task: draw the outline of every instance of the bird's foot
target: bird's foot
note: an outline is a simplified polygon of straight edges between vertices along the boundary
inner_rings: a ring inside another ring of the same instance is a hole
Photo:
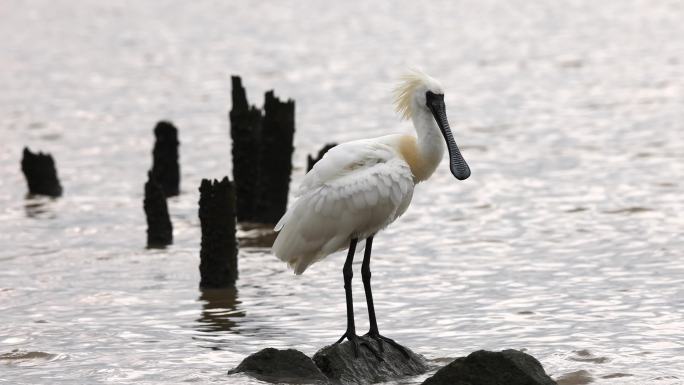
[[[360,346],[364,346],[380,361],[384,361],[384,360],[377,350],[367,341],[366,341],[361,337],[357,335],[353,332],[348,330],[341,337],[338,341],[333,344],[334,345],[340,344],[345,338],[351,342],[353,349],[355,358],[359,357]]]
[[[410,358],[408,351],[401,345],[392,339],[381,335],[376,331],[371,331],[363,336],[377,341],[379,348],[380,352],[384,352],[383,343],[384,342],[389,344],[401,352],[406,358]]]

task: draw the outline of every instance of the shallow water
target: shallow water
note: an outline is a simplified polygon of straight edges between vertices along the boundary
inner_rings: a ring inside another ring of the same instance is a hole
[[[310,354],[339,337],[345,325],[341,271],[344,255],[334,255],[296,278],[265,249],[242,247],[238,290],[201,292],[198,288],[199,223],[196,213],[200,178],[230,175],[228,123],[229,74],[242,74],[251,101],[261,104],[263,91],[275,87],[277,94],[298,101],[294,186],[301,179],[306,156],[325,143],[385,134],[408,128],[392,111],[389,88],[406,66],[418,63],[444,82],[451,125],[474,174],[465,182],[454,181],[444,163],[430,182],[418,187],[408,214],[375,239],[373,267],[374,291],[381,331],[440,364],[478,349],[526,349],[562,384],[684,384],[684,239],[684,134],[684,4],[677,1],[545,1],[513,5],[505,1],[457,2],[344,2],[264,2],[248,6],[218,1],[183,3],[170,2],[5,0],[1,7],[0,131],[3,139],[0,169],[0,384],[78,384],[259,383],[244,377],[227,378],[225,372],[249,354],[267,346],[296,348]],[[166,250],[146,250],[142,192],[151,157],[153,123],[164,117],[180,126],[182,195],[169,201],[176,243]],[[24,144],[54,154],[66,195],[58,200],[28,199],[19,161]],[[367,328],[361,283],[355,282],[359,330]],[[400,383],[420,384],[423,376]]]

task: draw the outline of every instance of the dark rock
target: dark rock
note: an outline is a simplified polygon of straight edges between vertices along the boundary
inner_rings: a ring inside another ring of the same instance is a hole
[[[466,357],[461,357],[439,370],[431,377],[424,381],[422,385],[556,385],[555,381],[546,374],[542,366],[534,357],[519,351],[510,349],[499,352],[493,352],[481,350],[472,353]]]
[[[274,383],[320,384],[328,384],[329,382],[325,375],[319,370],[311,359],[303,353],[294,349],[282,350],[271,348],[266,348],[245,358],[237,367],[229,371],[228,374],[245,373],[259,380]]]
[[[258,179],[258,198],[256,204],[255,220],[260,223],[266,223],[275,224],[286,211],[288,198],[290,178],[292,169],[292,155],[294,151],[293,141],[295,128],[295,104],[293,100],[282,102],[275,96],[273,91],[268,91],[265,95],[264,116],[261,134],[260,151],[260,167]]]
[[[32,153],[26,146],[23,151],[23,155],[21,163],[22,171],[26,178],[30,194],[51,196],[52,197],[58,197],[62,195],[62,187],[59,181],[57,174],[54,160],[50,154],[43,154],[42,152]]]
[[[200,186],[199,215],[201,226],[200,274],[201,278],[200,286],[204,288],[212,288],[229,287],[234,285],[238,275],[237,266],[237,250],[235,208],[235,193],[233,185],[225,176],[221,181],[203,179]]]
[[[311,155],[307,155],[307,172],[311,170],[316,163],[331,149],[337,145],[336,143],[328,143],[318,152],[316,158],[312,157]]]
[[[153,151],[153,160],[152,173],[155,180],[162,186],[163,190],[167,197],[179,195],[180,186],[180,177],[178,148],[179,144],[178,137],[178,130],[171,122],[163,121],[159,121],[154,130],[156,139]]]
[[[365,347],[360,345],[359,356],[355,357],[353,347],[349,340],[340,344],[327,346],[320,350],[314,355],[313,360],[323,373],[332,380],[347,384],[368,384],[387,381],[394,378],[418,375],[427,371],[428,367],[423,357],[405,348],[409,354],[408,358],[398,349],[386,343],[382,345],[383,349],[380,354],[382,359],[381,361]],[[374,347],[378,348],[378,342],[361,337]]]
[[[169,215],[166,198],[163,189],[153,177],[152,172],[148,172],[148,180],[144,185],[145,194],[143,206],[146,215],[147,225],[147,246],[150,248],[159,248],[171,244],[173,240],[173,230]]]
[[[261,110],[248,104],[246,93],[239,76],[232,76],[232,107],[229,115],[232,146],[233,175],[236,187],[237,209],[237,219],[241,222],[254,220],[257,200],[258,199],[257,186],[259,177],[260,151],[260,144],[262,120]]]

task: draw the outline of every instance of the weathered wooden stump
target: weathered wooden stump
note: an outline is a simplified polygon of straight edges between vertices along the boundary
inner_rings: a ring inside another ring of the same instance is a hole
[[[256,222],[275,224],[286,211],[292,167],[292,155],[294,151],[293,143],[295,126],[295,104],[293,100],[282,102],[275,96],[273,91],[269,91],[265,94],[264,117],[261,135],[260,158],[260,169],[258,181],[258,197],[255,216]]]
[[[235,193],[233,185],[225,176],[222,181],[203,179],[200,186],[199,215],[201,226],[200,272],[201,276],[200,286],[204,288],[216,288],[233,286],[238,276],[237,265],[237,254],[238,250],[235,229],[236,224],[235,207]]]
[[[178,148],[179,144],[178,137],[178,130],[171,122],[165,121],[159,121],[154,130],[156,140],[153,151],[153,160],[152,173],[153,177],[162,187],[164,192],[167,197],[179,195],[180,185],[179,155]]]
[[[58,197],[62,195],[63,190],[58,178],[54,160],[49,153],[44,154],[43,152],[33,153],[26,146],[23,150],[23,155],[21,163],[21,167],[29,188],[29,194],[44,195],[54,197]]]
[[[239,76],[232,76],[232,108],[229,114],[232,143],[233,176],[235,183],[237,206],[237,219],[242,222],[254,220],[257,196],[257,185],[259,174],[260,152],[260,143],[262,119],[261,110],[254,106],[249,106],[245,90]]]
[[[316,157],[314,158],[311,154],[307,155],[307,172],[310,171],[317,162],[322,159],[323,156],[331,149],[337,145],[337,143],[329,143],[324,145],[324,147],[319,150]]]
[[[272,91],[266,92],[264,111],[249,105],[240,77],[232,76],[232,96],[233,104],[229,115],[231,126],[233,173],[236,189],[238,222],[247,222],[276,223],[286,209],[292,163],[293,143],[295,124],[294,116],[295,108],[294,101],[281,102]]]
[[[173,230],[171,221],[169,215],[166,198],[163,189],[160,185],[153,177],[152,172],[148,172],[148,180],[144,185],[145,194],[143,206],[146,215],[147,225],[147,248],[163,248],[173,242]]]

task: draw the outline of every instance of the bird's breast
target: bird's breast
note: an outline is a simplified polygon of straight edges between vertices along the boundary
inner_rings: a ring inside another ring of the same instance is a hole
[[[409,166],[414,177],[416,183],[423,181],[429,178],[435,170],[439,162],[439,159],[436,161],[426,158],[421,152],[415,137],[411,135],[403,135],[399,141],[399,152],[405,161]]]

